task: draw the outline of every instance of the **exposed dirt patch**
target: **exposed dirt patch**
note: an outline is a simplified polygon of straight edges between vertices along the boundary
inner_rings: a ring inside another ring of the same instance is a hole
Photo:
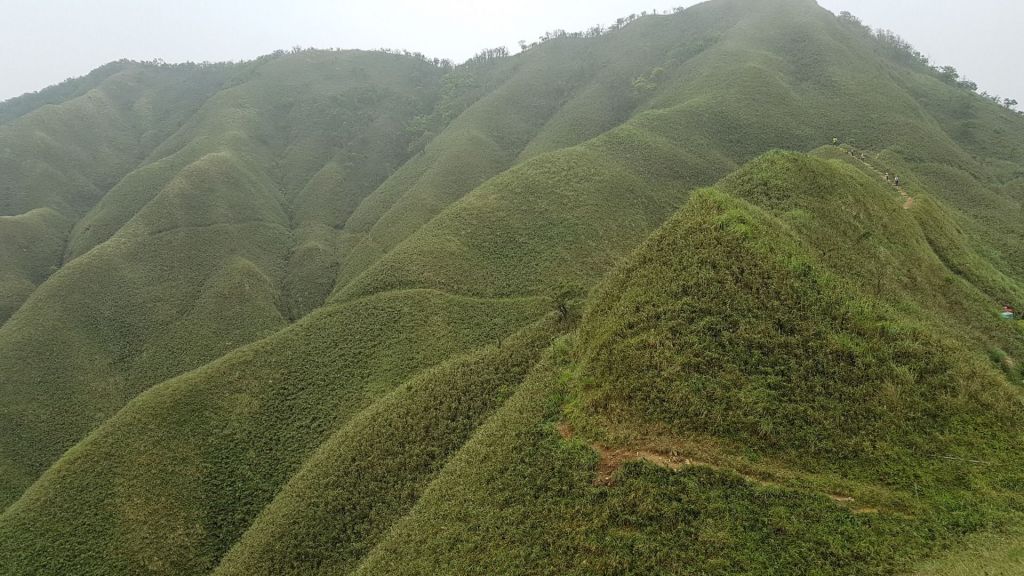
[[[596,445],[592,447],[599,456],[599,460],[594,481],[594,485],[612,485],[614,481],[614,474],[624,463],[632,461],[644,461],[657,466],[673,470],[679,470],[685,467],[698,466],[713,468],[718,468],[710,463],[700,461],[684,456],[658,453],[644,450],[612,449]]]
[[[615,484],[615,474],[626,462],[641,461],[674,471],[690,467],[702,467],[720,471],[728,471],[738,474],[749,482],[763,486],[780,486],[784,484],[776,479],[744,473],[731,467],[717,464],[690,456],[678,450],[665,451],[645,449],[619,448],[611,448],[597,444],[590,445],[599,458],[593,481],[594,486],[611,486]],[[867,507],[852,507],[856,500],[851,496],[833,493],[824,494],[833,501],[848,506],[854,514],[875,514],[879,512],[879,508]],[[556,430],[562,438],[568,440],[574,438],[574,430],[570,423],[562,422],[556,425]]]
[[[901,190],[900,191],[901,198],[904,200],[903,209],[908,210],[912,208],[914,203],[914,199],[905,192]]]
[[[644,461],[660,467],[675,470],[698,466],[721,470],[730,470],[739,474],[750,481],[762,484],[778,485],[778,483],[768,479],[744,474],[730,467],[718,465],[688,453],[681,444],[668,449],[658,450],[647,448],[611,448],[598,444],[589,445],[599,457],[594,485],[610,485],[614,483],[614,474],[624,463],[632,461]],[[572,439],[576,433],[567,421],[556,424],[556,430],[563,439]]]

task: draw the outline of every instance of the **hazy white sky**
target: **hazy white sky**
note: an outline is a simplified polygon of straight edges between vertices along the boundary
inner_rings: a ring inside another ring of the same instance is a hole
[[[694,0],[285,0],[0,0],[0,100],[84,74],[103,63],[122,58],[209,61],[248,59],[277,49],[295,46],[359,48],[403,48],[460,61],[483,48],[504,45],[514,48],[520,39],[532,41],[546,31],[556,29],[581,30],[598,23],[607,24],[629,13],[694,4]],[[938,63],[953,65],[987,91],[1024,100],[1024,76],[1021,72],[1024,53],[1024,0],[818,0],[831,11],[850,10],[872,26],[893,29]]]

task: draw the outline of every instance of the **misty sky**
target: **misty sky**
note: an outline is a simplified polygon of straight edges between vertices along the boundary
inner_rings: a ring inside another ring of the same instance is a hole
[[[103,63],[122,58],[209,61],[248,59],[281,48],[300,46],[356,48],[403,48],[460,62],[482,48],[504,45],[514,49],[519,39],[532,41],[546,31],[560,28],[572,31],[610,22],[630,13],[697,3],[691,0],[431,0],[0,0],[0,100],[84,74]],[[1024,2],[1017,0],[818,0],[831,11],[850,10],[871,26],[894,29],[937,63],[953,65],[984,90],[1024,101],[1024,78],[1021,62],[1024,51]]]

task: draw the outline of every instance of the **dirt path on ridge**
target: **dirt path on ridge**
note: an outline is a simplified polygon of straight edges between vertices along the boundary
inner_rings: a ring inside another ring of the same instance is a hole
[[[902,206],[904,210],[910,210],[914,204],[914,198],[907,193],[900,185],[895,185],[888,177],[888,172],[883,173],[881,169],[877,168],[866,160],[867,155],[861,150],[859,156],[856,150],[851,147],[842,148],[853,158],[866,166],[889,184],[894,186],[903,201]]]
[[[627,462],[641,461],[674,471],[692,467],[701,467],[719,471],[733,472],[754,485],[779,487],[784,486],[783,482],[742,472],[735,469],[692,458],[676,451],[666,452],[643,449],[611,448],[596,443],[587,445],[598,455],[598,461],[593,482],[594,486],[613,486],[615,482],[615,473]],[[849,508],[855,514],[874,514],[879,512],[879,508],[873,507],[857,506],[853,497],[847,495],[822,492],[826,497]],[[565,440],[573,439],[575,434],[571,425],[565,421],[556,425],[557,432]]]

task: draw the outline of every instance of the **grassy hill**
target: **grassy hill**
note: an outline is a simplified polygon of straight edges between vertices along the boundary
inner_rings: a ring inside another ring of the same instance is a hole
[[[40,208],[17,216],[0,216],[0,243],[3,247],[0,251],[0,322],[6,322],[42,281],[60,267],[63,257],[64,241],[70,230],[70,221],[54,210],[47,208]]]
[[[861,225],[876,229],[869,244],[878,249],[910,243],[935,265],[942,266],[890,188],[835,160],[829,162],[788,154],[771,154],[749,165],[714,189],[700,192],[594,291],[578,333],[556,345],[507,405],[456,455],[414,508],[365,559],[355,574],[414,574],[442,565],[458,573],[880,574],[909,569],[911,560],[978,528],[1020,520],[1022,464],[1016,447],[1022,434],[1019,374],[1002,372],[968,334],[944,334],[937,309],[915,322],[893,310],[897,290],[875,295],[857,280],[858,266],[828,248],[854,246],[827,216],[836,211],[847,219],[873,209],[878,220],[863,219]],[[1020,347],[1021,332],[1009,331],[1003,346]],[[922,275],[920,267],[892,273]],[[819,242],[828,233],[834,245]]]
[[[1000,304],[1023,302],[1024,119],[940,75],[902,46],[803,0],[714,0],[676,13],[633,19],[602,34],[560,34],[513,57],[491,50],[457,67],[403,53],[301,50],[242,63],[207,66],[116,63],[51,89],[0,104],[0,412],[0,572],[13,574],[341,574],[456,573],[887,574],[958,569],[992,541],[991,566],[1011,565],[1024,521],[1022,439],[1024,328],[998,318]],[[882,176],[900,174],[899,190]]]
[[[309,52],[267,59],[237,73],[233,85],[210,97],[188,122],[153,151],[143,165],[123,178],[76,224],[55,258],[68,263],[36,290],[0,330],[0,389],[8,400],[0,411],[0,459],[11,473],[2,480],[3,501],[9,501],[68,448],[145,389],[281,329],[326,296],[318,281],[335,273],[329,261],[307,265],[318,232],[334,201],[343,205],[370,191],[373,171],[382,172],[406,150],[373,157],[382,164],[350,170],[350,186],[323,202],[307,201],[303,219],[290,202],[325,164],[347,154],[366,154],[387,144],[376,139],[376,132],[401,133],[401,119],[412,117],[420,103],[406,94],[440,75],[431,64],[384,54]],[[295,125],[297,136],[282,135],[277,126]],[[293,99],[292,87],[306,85],[299,100]],[[344,186],[347,177],[339,175],[334,184]],[[44,359],[38,356],[39,349],[52,351]],[[23,129],[20,121],[11,124],[11,130]],[[393,63],[395,70],[376,63]]]
[[[448,387],[460,368],[442,366],[430,377],[424,371],[464,352],[494,345],[547,310],[543,302],[513,300],[501,301],[457,298],[428,290],[379,295],[317,312],[274,336],[240,349],[210,365],[156,386],[142,394],[61,458],[31,489],[5,512],[0,530],[0,564],[17,573],[47,573],[71,571],[81,574],[154,572],[176,574],[209,572],[289,478],[338,429],[369,426],[366,419],[348,423],[409,379],[441,379],[431,389]],[[502,349],[519,354],[519,347],[539,344],[519,339]],[[470,359],[465,363],[509,361],[493,353],[484,360]],[[482,416],[492,398],[479,399]],[[458,394],[448,401],[470,401]],[[90,550],[108,550],[96,556]],[[378,426],[379,416],[368,421]]]
[[[225,81],[225,65],[202,68],[192,66],[162,67],[124,62],[107,65],[82,78],[0,104],[0,224],[5,240],[0,245],[4,289],[0,295],[0,322],[6,321],[41,282],[65,262],[64,255],[70,226],[102,196],[108,188],[141,163],[146,153],[167,137]]]

